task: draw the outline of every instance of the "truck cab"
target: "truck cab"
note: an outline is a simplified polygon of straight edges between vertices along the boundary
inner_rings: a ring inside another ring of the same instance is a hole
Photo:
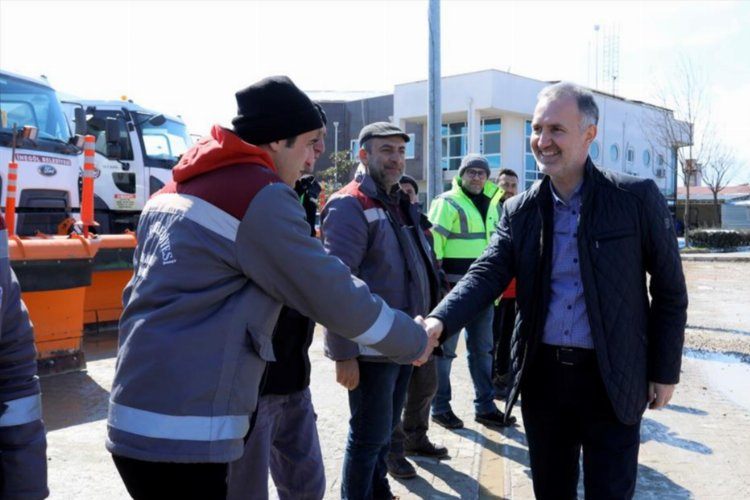
[[[69,117],[85,116],[85,133],[95,136],[95,166],[98,173],[94,183],[95,197],[95,219],[99,224],[98,233],[120,233],[126,230],[135,230],[139,215],[150,196],[172,179],[171,169],[193,142],[183,121],[178,117],[168,116],[142,107],[130,101],[69,100],[65,102]],[[75,113],[75,108],[83,109],[83,113]],[[77,129],[83,128],[75,123]]]
[[[56,234],[60,223],[72,216],[79,206],[79,195],[78,182],[82,159],[81,142],[73,137],[56,92],[46,81],[34,79],[0,70],[0,196],[4,211],[7,203],[9,162],[14,161],[18,164],[16,190],[16,233],[21,236],[32,236],[38,232]]]

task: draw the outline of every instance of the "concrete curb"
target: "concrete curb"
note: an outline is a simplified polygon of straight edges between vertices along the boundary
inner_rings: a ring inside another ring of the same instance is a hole
[[[707,262],[750,262],[750,253],[699,253],[697,254],[681,254],[681,259],[684,261]]]

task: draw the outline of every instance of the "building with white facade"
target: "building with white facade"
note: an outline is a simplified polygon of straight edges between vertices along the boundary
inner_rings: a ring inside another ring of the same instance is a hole
[[[520,188],[528,188],[540,175],[530,148],[531,120],[538,92],[550,83],[496,70],[485,70],[466,74],[443,77],[441,86],[442,140],[442,165],[445,190],[456,173],[462,157],[468,153],[480,153],[488,158],[495,174],[500,168],[510,168],[519,173]],[[675,167],[677,147],[685,144],[677,144],[670,148],[662,146],[651,129],[654,123],[666,116],[670,120],[674,119],[671,111],[652,105],[592,90],[600,112],[598,134],[590,149],[591,158],[598,166],[642,177],[652,178],[670,201],[674,199],[676,187]],[[428,81],[423,81],[395,85],[393,121],[404,129],[416,130],[427,135],[428,95]],[[427,136],[417,142],[424,149],[414,155],[415,159],[427,159]],[[421,161],[420,192],[426,192],[426,163]],[[409,169],[412,173],[419,168],[415,165]]]

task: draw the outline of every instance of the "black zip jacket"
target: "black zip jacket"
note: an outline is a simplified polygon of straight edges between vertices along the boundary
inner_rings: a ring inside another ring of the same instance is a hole
[[[597,169],[589,158],[585,167],[585,180],[578,234],[580,266],[587,311],[599,367],[608,394],[618,418],[625,424],[637,424],[646,406],[648,381],[675,385],[679,380],[688,299],[674,227],[664,198],[653,181]],[[511,370],[513,385],[506,407],[507,416],[515,403],[527,368],[534,360],[537,345],[541,340],[549,305],[552,246],[552,198],[549,178],[545,177],[525,192],[505,202],[501,220],[488,248],[451,292],[430,315],[441,319],[446,327],[441,340],[457,332],[502,292],[513,277],[517,277],[518,313],[511,344]],[[647,287],[647,272],[651,279]]]

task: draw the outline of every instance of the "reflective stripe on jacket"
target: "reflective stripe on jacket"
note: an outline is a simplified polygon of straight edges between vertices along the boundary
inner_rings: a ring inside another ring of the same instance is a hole
[[[439,196],[433,201],[429,215],[434,241],[434,249],[438,260],[442,260],[442,267],[449,282],[456,283],[468,269],[471,264],[486,248],[499,220],[502,207],[501,200],[504,191],[490,181],[485,182],[483,194],[491,201],[484,221],[479,210],[461,188],[460,177],[456,176],[453,181],[451,190]]]
[[[326,251],[337,257],[349,267],[353,275],[363,280],[373,292],[383,299],[391,307],[405,312],[411,316],[426,314],[436,304],[439,297],[439,280],[436,262],[426,237],[420,226],[420,214],[417,206],[409,204],[407,199],[401,200],[407,227],[401,226],[390,213],[385,200],[371,177],[363,172],[358,172],[354,179],[330,198],[321,215],[321,234]],[[333,360],[345,360],[361,356],[371,358],[383,358],[382,354],[375,348],[357,345],[338,334],[335,330],[325,329],[325,354]],[[423,266],[427,281],[422,283],[419,278],[419,266]],[[429,286],[429,297],[423,297],[421,283]],[[425,311],[424,304],[429,306]]]
[[[133,276],[123,292],[124,307],[119,326],[119,351],[109,408],[107,450],[116,455],[153,462],[199,463],[224,463],[240,459],[266,362],[274,360],[272,335],[283,303],[315,321],[335,329],[350,340],[371,346],[397,362],[410,363],[424,350],[427,340],[423,330],[408,315],[393,310],[377,297],[336,258],[326,255],[320,242],[310,236],[310,228],[296,193],[263,164],[237,164],[212,169],[207,164],[196,177],[166,185],[148,201],[140,217]]]
[[[20,498],[32,500],[46,498],[48,494],[47,483],[46,438],[42,420],[41,399],[33,332],[27,309],[21,299],[21,287],[10,266],[8,250],[8,236],[4,221],[0,215],[0,458],[0,499]]]

